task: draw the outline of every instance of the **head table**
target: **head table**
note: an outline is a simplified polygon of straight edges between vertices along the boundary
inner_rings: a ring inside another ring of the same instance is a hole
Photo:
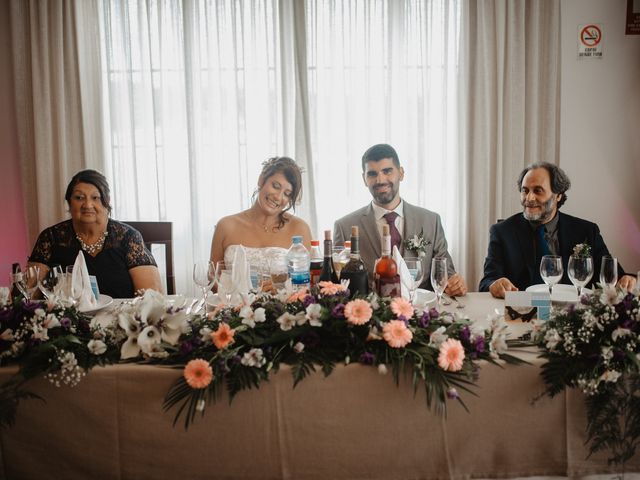
[[[451,401],[446,419],[428,411],[423,390],[414,393],[409,376],[396,386],[390,373],[383,375],[375,368],[358,364],[338,366],[327,379],[319,371],[293,389],[290,369],[284,367],[262,388],[239,393],[230,406],[226,397],[214,405],[208,405],[205,413],[186,432],[182,424],[172,425],[174,413],[162,411],[162,399],[181,371],[166,367],[126,364],[94,369],[75,388],[56,388],[42,378],[30,382],[31,390],[46,399],[22,401],[14,427],[0,431],[0,478],[12,479],[135,479],[160,478],[213,479],[381,479],[507,478],[531,476],[565,476],[574,477],[612,472],[603,453],[586,459],[584,398],[580,392],[571,389],[552,399],[545,397],[531,403],[543,390],[539,367],[542,362],[531,349],[518,352],[531,365],[482,365],[476,396],[462,394],[470,412]],[[494,308],[503,308],[503,302],[483,293],[471,293],[464,298],[468,315],[481,322]],[[640,454],[626,466],[629,471],[640,472]],[[0,368],[0,381],[5,381],[17,368]]]

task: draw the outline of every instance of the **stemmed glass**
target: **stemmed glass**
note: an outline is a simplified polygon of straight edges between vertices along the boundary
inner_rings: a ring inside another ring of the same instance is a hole
[[[442,297],[448,281],[447,260],[445,257],[432,258],[430,278],[432,286],[437,297],[437,306],[440,310]]]
[[[411,278],[411,283],[409,287],[409,298],[411,303],[413,303],[417,289],[422,282],[424,278],[425,272],[423,267],[422,262],[419,258],[415,257],[409,257],[404,260],[410,274]]]
[[[60,296],[61,290],[64,284],[62,267],[59,265],[53,266],[55,267],[50,268],[46,275],[39,279],[38,287],[47,300],[54,296]]]
[[[219,261],[216,265],[216,274],[218,281],[218,292],[224,294],[226,299],[226,305],[230,305],[232,297],[237,288],[234,281],[233,274],[233,265],[223,261]]]
[[[23,282],[25,298],[28,300],[32,300],[34,292],[38,289],[39,275],[40,271],[38,266],[34,265],[27,265],[23,273]]]
[[[578,299],[580,299],[583,287],[591,280],[593,273],[593,259],[590,257],[571,255],[568,262],[568,275],[571,281],[576,288],[578,295]]]
[[[602,256],[600,274],[599,280],[602,287],[614,288],[617,283],[618,277],[617,258],[613,257],[609,255]]]
[[[199,261],[194,264],[193,271],[193,278],[194,282],[202,291],[203,300],[202,301],[202,306],[206,309],[206,301],[208,293],[215,283],[217,278],[215,264],[211,261]]]
[[[561,257],[556,255],[546,255],[542,257],[540,265],[540,274],[543,280],[549,287],[549,293],[552,294],[553,286],[560,281],[564,272]]]

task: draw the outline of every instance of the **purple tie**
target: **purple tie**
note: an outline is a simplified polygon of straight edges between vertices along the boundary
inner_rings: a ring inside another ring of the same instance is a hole
[[[390,232],[391,248],[393,252],[393,246],[396,246],[401,253],[401,236],[395,224],[395,220],[399,215],[395,212],[391,211],[383,216],[389,225]]]

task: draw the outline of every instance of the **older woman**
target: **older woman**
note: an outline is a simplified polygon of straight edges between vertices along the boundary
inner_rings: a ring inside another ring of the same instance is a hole
[[[40,267],[42,277],[54,265],[68,266],[73,265],[79,252],[83,251],[89,273],[96,276],[100,292],[118,298],[132,298],[135,293],[148,289],[162,290],[159,272],[151,254],[145,246],[141,235],[138,231],[127,225],[108,218],[111,211],[109,186],[105,177],[95,170],[84,170],[76,174],[67,186],[65,197],[71,218],[46,229],[39,235],[28,262]]]
[[[214,262],[224,260],[231,263],[237,249],[244,247],[250,264],[256,265],[263,261],[270,261],[284,257],[294,235],[302,235],[305,246],[310,247],[311,233],[308,224],[303,220],[288,213],[289,209],[294,209],[301,193],[301,171],[295,161],[287,157],[276,157],[265,161],[258,182],[258,187],[254,195],[254,201],[250,208],[239,213],[222,218],[218,223],[213,236],[210,259]]]

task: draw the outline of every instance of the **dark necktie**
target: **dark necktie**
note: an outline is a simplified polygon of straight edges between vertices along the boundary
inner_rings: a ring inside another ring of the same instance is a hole
[[[391,211],[383,216],[389,225],[390,232],[391,246],[393,252],[393,246],[396,246],[400,252],[401,246],[401,236],[395,224],[395,220],[399,215],[395,212]]]
[[[544,283],[540,275],[540,264],[543,256],[551,254],[550,250],[549,245],[545,237],[545,229],[544,225],[539,225],[536,229],[536,258],[534,278],[533,280],[535,284]]]

